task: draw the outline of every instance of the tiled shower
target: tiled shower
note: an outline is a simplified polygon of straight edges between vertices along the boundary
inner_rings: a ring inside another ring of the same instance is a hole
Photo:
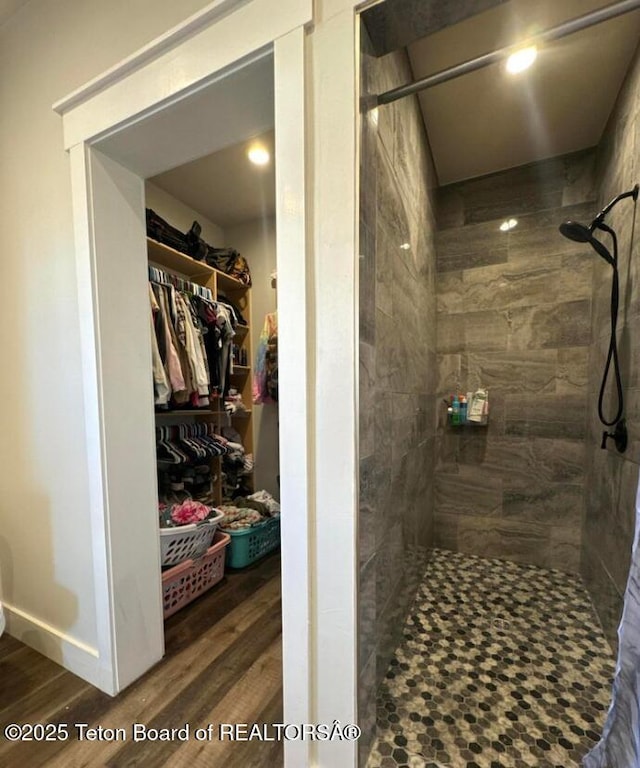
[[[392,768],[397,765],[479,768],[498,766],[576,766],[598,736],[609,700],[619,619],[631,552],[640,451],[640,255],[632,207],[615,209],[610,220],[621,240],[621,311],[618,332],[630,443],[625,455],[600,448],[602,429],[595,406],[608,339],[609,267],[585,246],[562,239],[557,228],[564,219],[589,220],[608,200],[640,179],[640,56],[636,55],[598,147],[439,188],[418,102],[414,96],[371,111],[365,97],[408,82],[412,75],[404,50],[377,57],[363,28],[360,261],[360,676],[361,766]],[[454,430],[447,423],[445,397],[484,386],[490,391],[489,426]],[[517,215],[518,228],[502,233],[500,222]],[[565,701],[558,713],[548,702]]]

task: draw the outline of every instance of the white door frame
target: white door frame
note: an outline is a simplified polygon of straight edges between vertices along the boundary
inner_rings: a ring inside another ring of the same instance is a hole
[[[309,35],[304,27],[312,21],[312,0],[217,0],[207,8],[53,107],[63,116],[64,144],[70,154],[83,369],[98,634],[98,668],[90,682],[114,695],[162,657],[163,645],[155,513],[144,518],[138,510],[154,508],[153,402],[149,382],[138,372],[150,370],[148,317],[143,308],[118,306],[117,299],[124,273],[140,287],[147,281],[142,257],[132,270],[131,254],[144,253],[143,179],[100,152],[100,143],[202,89],[240,61],[271,47],[275,66],[279,301],[279,332],[283,349],[294,349],[297,356],[280,360],[279,380],[283,409],[280,417],[282,500],[284,695],[284,720],[291,723],[354,722],[357,716],[357,566],[356,253],[357,113],[354,2],[342,0],[317,3],[314,31]],[[356,764],[355,743],[339,742],[285,742],[286,766],[337,765],[347,768]],[[305,128],[308,114],[314,121],[312,131]],[[128,428],[135,417],[136,435]]]

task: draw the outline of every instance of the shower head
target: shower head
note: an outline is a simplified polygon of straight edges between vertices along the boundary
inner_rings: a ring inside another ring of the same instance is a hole
[[[597,222],[597,218],[592,225],[588,227],[578,222],[570,221],[562,223],[559,227],[561,234],[565,237],[575,242],[584,243],[589,243],[600,256],[611,266],[615,266],[615,260],[603,243],[596,239],[593,235],[593,227],[602,227]]]
[[[640,187],[637,183],[632,189],[615,197],[598,213],[589,226],[573,221],[566,221],[559,226],[560,233],[565,237],[575,242],[584,243],[589,243],[600,256],[608,263],[615,268],[616,260],[602,242],[594,237],[593,232],[596,228],[611,234],[615,239],[615,234],[604,222],[606,216],[617,203],[626,198],[631,198],[636,201],[640,192]]]
[[[573,241],[583,243],[590,242],[592,238],[592,233],[591,229],[580,223],[569,220],[561,224],[559,228],[560,231],[563,236]]]

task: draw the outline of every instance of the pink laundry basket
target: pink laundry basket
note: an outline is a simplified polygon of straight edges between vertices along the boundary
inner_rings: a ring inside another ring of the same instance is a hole
[[[230,541],[230,536],[219,531],[215,535],[213,544],[202,557],[196,560],[187,560],[162,573],[163,604],[164,618],[166,619],[216,584],[224,577],[225,551]]]

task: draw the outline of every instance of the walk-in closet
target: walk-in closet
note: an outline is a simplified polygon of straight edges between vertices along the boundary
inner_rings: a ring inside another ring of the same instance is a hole
[[[272,640],[266,644],[269,632],[254,646],[247,636],[238,666],[240,675],[256,666],[266,653],[277,680],[269,687],[269,700],[281,690],[280,608],[263,598],[279,588],[280,518],[278,420],[278,355],[274,135],[272,130],[146,180],[145,189],[149,294],[155,413],[159,535],[162,564],[157,576],[162,585],[165,643],[170,646],[174,633],[193,632],[192,622],[205,632],[219,622],[234,621],[234,616],[268,609]],[[240,706],[238,718],[247,720]]]

